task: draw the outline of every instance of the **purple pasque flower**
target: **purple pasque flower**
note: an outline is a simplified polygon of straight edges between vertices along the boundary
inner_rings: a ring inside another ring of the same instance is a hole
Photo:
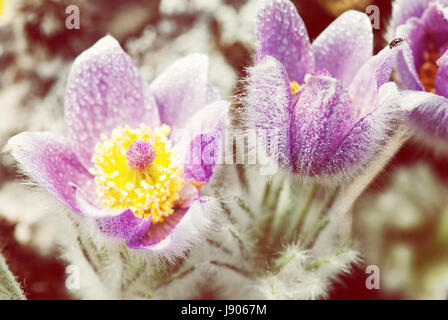
[[[385,48],[375,56],[372,56],[373,46],[372,26],[369,19],[365,14],[355,11],[347,11],[337,19],[311,44],[304,24],[293,4],[286,0],[260,1],[256,24],[256,35],[257,41],[256,64],[250,71],[246,96],[249,115],[260,139],[268,152],[278,160],[281,166],[295,173],[307,176],[324,176],[345,173],[359,168],[368,161],[387,139],[391,121],[397,116],[399,108],[399,95],[395,85],[388,82],[392,67],[391,62],[395,46]]]
[[[197,239],[203,229],[210,225],[214,209],[214,200],[200,195],[200,188],[211,179],[216,159],[212,157],[207,161],[189,162],[191,154],[200,152],[205,147],[213,150],[216,155],[219,151],[218,140],[226,118],[228,103],[221,100],[207,80],[208,60],[204,55],[194,54],[178,60],[149,85],[143,79],[129,57],[114,38],[106,36],[80,55],[75,61],[69,75],[65,100],[65,119],[67,127],[67,137],[47,132],[25,132],[11,138],[8,143],[8,148],[26,173],[58,199],[78,214],[94,222],[100,231],[111,237],[124,240],[131,248],[144,248],[153,252],[174,253],[184,250],[188,244]]]
[[[403,98],[403,106],[409,110],[409,120],[414,129],[426,139],[448,141],[448,25],[448,0],[397,0],[394,4],[391,25],[394,36],[407,40],[396,58],[396,71],[401,84],[407,90],[402,92]]]

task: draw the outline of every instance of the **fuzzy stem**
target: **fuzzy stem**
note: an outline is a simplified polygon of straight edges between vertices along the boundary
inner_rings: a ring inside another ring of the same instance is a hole
[[[299,218],[299,220],[295,228],[296,231],[299,232],[302,230],[308,213],[311,207],[313,200],[315,194],[317,189],[317,185],[313,184],[305,200],[304,206],[302,208],[298,214]]]
[[[246,277],[250,279],[252,278],[252,276],[250,272],[239,267],[228,263],[215,260],[210,260],[209,263],[218,267],[227,268],[225,269],[231,270]]]
[[[308,229],[302,237],[302,243],[304,247],[310,248],[314,243],[320,232],[330,223],[331,219],[328,214],[329,213],[329,209],[332,205],[334,203],[335,199],[340,191],[339,187],[332,188],[328,187],[325,188],[327,195],[325,202],[324,200],[322,206],[315,215],[315,221],[314,226]],[[317,205],[322,201],[317,200]]]
[[[26,300],[26,299],[19,285],[15,279],[13,275],[9,270],[3,257],[0,254],[0,300]]]
[[[274,264],[274,269],[277,273],[287,264],[293,259],[297,256],[296,255],[295,253],[289,253],[286,255],[284,255],[277,259],[275,266]]]

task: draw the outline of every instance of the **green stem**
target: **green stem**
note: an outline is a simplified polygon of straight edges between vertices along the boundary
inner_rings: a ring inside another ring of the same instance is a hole
[[[294,229],[296,232],[300,233],[300,232],[303,228],[306,218],[310,208],[313,201],[313,199],[317,189],[317,185],[315,184],[314,183],[309,191],[304,204],[302,208],[298,214],[298,220],[295,228]]]
[[[252,278],[251,274],[247,271],[231,264],[215,260],[209,260],[210,264],[230,270],[242,275],[250,279]]]
[[[275,265],[274,267],[274,271],[277,273],[287,264],[293,259],[297,256],[296,255],[295,253],[290,253],[287,255],[285,255],[281,257],[277,260]]]
[[[341,188],[337,187],[332,190],[328,187],[326,190],[328,191],[328,195],[323,205],[317,213],[315,219],[316,223],[314,223],[314,227],[307,231],[301,238],[303,242],[302,244],[306,247],[310,248],[313,244],[317,237],[320,231],[321,231],[328,225],[330,221],[330,217],[328,215],[329,209],[333,204]]]
[[[157,284],[156,289],[159,289],[164,286],[168,285],[174,281],[182,278],[188,275],[194,271],[195,271],[196,267],[193,265],[171,276],[167,279],[165,279],[159,283]]]

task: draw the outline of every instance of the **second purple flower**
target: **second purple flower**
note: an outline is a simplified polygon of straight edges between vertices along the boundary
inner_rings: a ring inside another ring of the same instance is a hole
[[[293,4],[287,0],[260,1],[256,22],[257,51],[256,62],[250,73],[246,99],[249,115],[263,144],[278,161],[281,166],[295,173],[308,176],[326,176],[349,172],[360,168],[378,151],[386,140],[393,121],[399,114],[399,94],[395,84],[388,82],[392,68],[392,56],[396,50],[396,46],[386,47],[374,57],[372,27],[369,18],[361,12],[349,11],[340,16],[311,44],[304,24]]]
[[[448,0],[396,0],[392,14],[392,31],[395,36],[407,40],[396,60],[396,68],[399,79],[403,88],[408,90],[403,92],[403,106],[409,109],[409,119],[413,129],[432,144],[436,141],[440,141],[444,146],[448,140],[448,38]]]

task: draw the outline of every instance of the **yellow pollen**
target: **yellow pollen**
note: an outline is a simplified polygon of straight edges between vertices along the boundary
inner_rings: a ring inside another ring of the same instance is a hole
[[[290,81],[291,93],[293,95],[299,92],[300,91],[302,86],[300,85],[295,81]],[[304,83],[306,84],[309,80],[311,78],[311,74],[306,74],[304,78]]]
[[[440,58],[441,50],[436,47],[431,41],[427,45],[427,49],[422,56],[424,61],[422,65],[419,69],[418,75],[424,87],[426,92],[436,93],[436,87],[435,89],[436,81],[436,77],[438,69],[437,60]]]
[[[152,216],[152,223],[162,222],[166,216],[172,215],[175,202],[180,199],[179,192],[184,185],[184,181],[181,176],[182,170],[178,164],[178,159],[169,139],[170,127],[166,125],[152,129],[142,125],[137,129],[132,129],[128,126],[115,128],[112,133],[111,138],[103,135],[102,142],[97,144],[93,158],[94,167],[89,170],[94,175],[97,186],[97,192],[103,206],[118,210],[131,209],[135,215],[144,218]],[[151,145],[155,156],[147,166],[137,167],[130,165],[126,155],[129,148],[135,141],[143,141]]]
[[[293,95],[299,92],[300,90],[300,85],[295,81],[291,81],[290,84],[291,90],[291,94]]]

